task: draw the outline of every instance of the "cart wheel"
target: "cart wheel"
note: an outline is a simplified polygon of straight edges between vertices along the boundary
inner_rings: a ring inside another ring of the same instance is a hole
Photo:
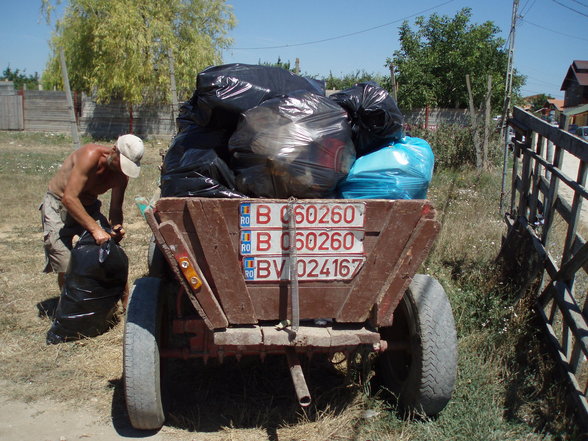
[[[164,269],[166,266],[165,258],[162,252],[157,245],[154,234],[152,235],[149,242],[147,260],[148,264],[149,274],[152,277],[163,277]]]
[[[456,377],[457,363],[457,339],[451,307],[443,288],[437,280],[427,275],[417,274],[414,278],[395,312],[393,326],[380,328],[380,334],[388,344],[388,349],[377,358],[375,367],[377,383],[397,399],[400,410],[408,414],[422,414],[433,417],[443,410],[451,397]]]
[[[161,316],[160,289],[161,279],[152,277],[145,277],[137,280],[132,289],[128,305],[124,335],[124,379],[126,403],[130,421],[134,428],[146,430],[159,429],[163,425],[164,417],[160,384],[160,358],[159,351]]]

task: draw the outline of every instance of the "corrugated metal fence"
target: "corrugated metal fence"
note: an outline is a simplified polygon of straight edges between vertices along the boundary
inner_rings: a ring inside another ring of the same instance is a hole
[[[135,106],[131,109],[123,103],[115,101],[108,104],[98,104],[85,94],[74,94],[74,106],[80,133],[97,138],[114,138],[121,134],[132,132],[140,136],[159,135],[173,135],[175,131],[175,122],[172,116],[171,105],[163,106]],[[12,95],[0,95],[0,130],[16,130],[70,133],[71,129],[65,93],[61,91],[30,91],[24,90]],[[469,123],[469,115],[466,109],[430,109],[415,109],[405,113],[405,121],[408,126],[418,126],[434,129],[441,124],[455,124],[464,126]]]

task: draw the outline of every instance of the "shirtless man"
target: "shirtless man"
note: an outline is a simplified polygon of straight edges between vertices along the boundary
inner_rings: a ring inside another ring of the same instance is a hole
[[[73,236],[79,235],[85,230],[92,234],[98,246],[112,238],[119,242],[124,237],[122,204],[129,177],[138,177],[140,170],[140,161],[144,152],[143,140],[134,135],[127,134],[120,137],[113,147],[90,144],[85,145],[68,156],[48,185],[48,190],[41,206],[46,262],[45,272],[57,272],[59,287],[63,287],[65,275],[69,260]],[[98,196],[112,189],[108,221],[100,212],[101,203]]]

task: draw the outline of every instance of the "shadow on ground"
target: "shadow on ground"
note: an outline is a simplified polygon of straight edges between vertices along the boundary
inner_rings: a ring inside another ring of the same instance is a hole
[[[301,360],[313,402],[308,408],[302,408],[298,405],[285,356],[269,356],[262,362],[256,357],[243,357],[240,362],[230,358],[221,364],[212,361],[206,366],[199,360],[167,360],[162,367],[162,395],[166,418],[165,425],[192,432],[215,432],[227,427],[246,429],[264,427],[270,440],[277,440],[277,429],[283,425],[294,424],[303,419],[309,421],[317,420],[320,414],[326,410],[333,414],[342,413],[360,392],[360,387],[353,384],[347,375],[339,370],[324,357],[316,355],[310,360]],[[112,418],[114,427],[121,436],[132,437],[149,437],[153,432],[136,431],[130,425],[124,399],[124,385],[121,379],[110,382],[114,390],[112,405]]]

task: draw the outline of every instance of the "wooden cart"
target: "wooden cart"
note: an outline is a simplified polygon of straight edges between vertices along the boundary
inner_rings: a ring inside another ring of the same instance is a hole
[[[311,398],[298,358],[301,353],[350,353],[361,348],[378,353],[374,367],[378,383],[399,397],[399,407],[434,416],[444,408],[452,393],[456,372],[456,336],[451,308],[441,285],[433,277],[414,274],[427,255],[440,228],[433,206],[427,200],[308,200],[162,198],[146,214],[157,247],[150,263],[151,276],[136,280],[128,305],[124,349],[124,370],[127,407],[132,425],[140,429],[160,428],[165,418],[161,400],[159,363],[161,357],[216,359],[220,361],[229,356],[277,353],[286,354],[299,404],[310,405]]]

